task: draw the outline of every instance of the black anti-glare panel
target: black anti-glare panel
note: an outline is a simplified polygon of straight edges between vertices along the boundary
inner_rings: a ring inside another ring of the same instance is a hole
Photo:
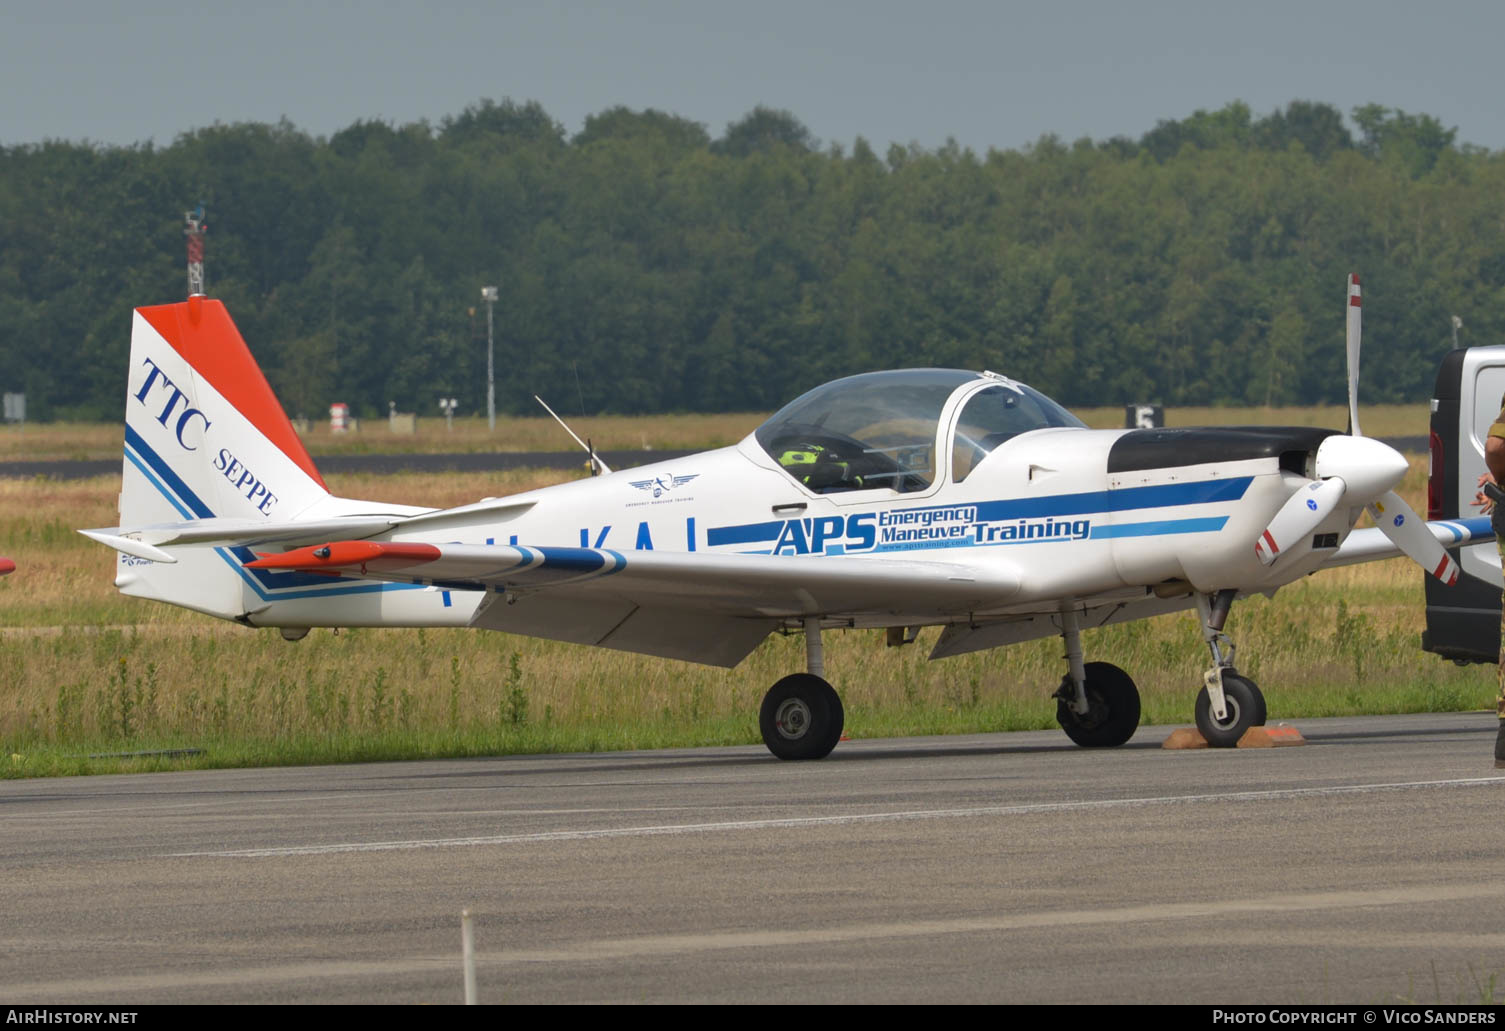
[[[1125,434],[1113,445],[1108,458],[1107,471],[1111,473],[1283,456],[1289,454],[1304,455],[1315,450],[1326,437],[1340,434],[1337,430],[1307,427],[1207,427],[1196,428],[1136,430]]]

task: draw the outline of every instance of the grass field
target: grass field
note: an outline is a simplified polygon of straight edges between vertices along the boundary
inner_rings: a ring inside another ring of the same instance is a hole
[[[75,481],[0,479],[0,552],[18,560],[19,572],[0,580],[0,769],[6,776],[538,751],[578,751],[759,741],[756,712],[767,685],[804,663],[802,639],[773,637],[733,671],[497,634],[462,630],[316,630],[299,643],[155,603],[123,598],[112,588],[113,554],[75,533],[76,527],[114,524],[118,476]],[[1318,573],[1268,599],[1257,597],[1236,605],[1228,629],[1239,645],[1239,669],[1262,684],[1273,720],[1322,715],[1486,708],[1495,694],[1492,667],[1455,667],[1418,650],[1423,621],[1422,574],[1405,560]],[[845,701],[849,736],[868,737],[1054,727],[1052,692],[1064,672],[1059,639],[930,663],[924,659],[938,631],[929,630],[911,647],[888,649],[876,631],[827,634],[826,670]],[[1143,691],[1145,723],[1188,724],[1206,653],[1191,615],[1181,614],[1086,633],[1087,658],[1113,661],[1130,671]],[[450,474],[329,476],[331,489],[346,496],[447,506],[541,486],[571,474],[526,471],[466,478]],[[102,754],[191,748],[205,751],[189,758],[90,758]],[[1415,461],[1401,492],[1420,508],[1425,459]]]
[[[357,432],[331,434],[327,422],[312,423],[301,437],[314,456],[338,454],[513,452],[572,450],[577,446],[551,418],[539,418],[499,417],[495,432],[488,432],[484,418],[457,418],[448,430],[442,417],[418,418],[415,433],[393,433],[387,419],[364,420]],[[702,450],[736,443],[759,425],[768,413],[736,413],[711,415],[565,417],[577,434],[590,440],[598,450]],[[120,456],[122,432],[120,424],[59,423],[0,427],[0,461],[87,460],[115,459]],[[1288,425],[1345,428],[1347,409],[1336,405],[1299,408],[1171,408],[1164,414],[1168,426],[1229,425]],[[1376,437],[1423,436],[1429,427],[1427,405],[1372,405],[1361,410],[1360,418],[1365,434]],[[1078,409],[1075,414],[1093,428],[1123,428],[1123,407]]]

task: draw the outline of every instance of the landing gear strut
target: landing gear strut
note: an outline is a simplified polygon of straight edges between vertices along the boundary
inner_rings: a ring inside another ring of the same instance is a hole
[[[1062,636],[1066,644],[1069,669],[1056,693],[1058,723],[1073,742],[1084,747],[1112,747],[1126,743],[1137,728],[1141,710],[1137,687],[1127,673],[1117,666],[1103,662],[1084,663],[1078,615],[1074,609],[1062,613]]]
[[[840,740],[844,722],[844,711],[838,694],[823,677],[823,652],[819,617],[807,617],[804,622],[808,672],[784,677],[772,686],[765,696],[760,709],[760,728],[766,747],[777,757],[783,759],[820,759],[829,754]]]
[[[1215,594],[1198,594],[1197,603],[1204,640],[1209,646],[1214,665],[1203,674],[1204,685],[1196,700],[1195,713],[1197,728],[1211,747],[1233,747],[1250,727],[1265,725],[1267,713],[1265,700],[1257,685],[1250,679],[1237,674],[1233,666],[1235,647],[1223,630],[1236,591],[1223,589]]]

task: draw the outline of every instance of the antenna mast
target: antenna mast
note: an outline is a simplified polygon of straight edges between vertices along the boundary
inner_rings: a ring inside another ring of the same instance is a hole
[[[204,208],[202,202],[196,209],[185,213],[185,235],[187,239],[187,259],[188,293],[190,297],[204,295],[204,235],[208,227],[204,220]]]

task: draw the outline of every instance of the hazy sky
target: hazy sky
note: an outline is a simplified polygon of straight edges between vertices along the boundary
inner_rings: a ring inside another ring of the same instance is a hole
[[[1368,101],[1436,116],[1465,142],[1505,150],[1505,4],[1495,0],[1369,0],[1365,2],[1172,0],[1124,2],[973,0],[669,0],[376,3],[272,0],[178,3],[167,0],[0,0],[0,144],[48,139],[168,143],[181,131],[218,122],[290,120],[305,131],[324,136],[362,118],[436,121],[483,97],[536,100],[573,135],[586,115],[617,105],[666,110],[704,123],[714,137],[757,104],[790,109],[822,141],[848,144],[860,134],[880,149],[893,140],[937,147],[949,136],[974,149],[1020,147],[1049,132],[1065,138],[1140,135],[1161,120],[1243,99],[1261,116],[1295,98],[1329,102],[1345,112]]]

